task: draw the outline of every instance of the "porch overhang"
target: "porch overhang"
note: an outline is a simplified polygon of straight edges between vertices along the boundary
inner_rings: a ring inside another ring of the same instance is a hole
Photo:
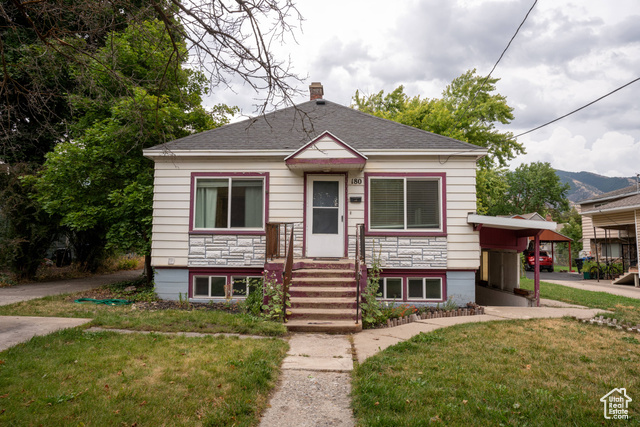
[[[474,214],[468,214],[467,223],[473,225],[475,230],[479,230],[482,228],[491,228],[509,230],[515,231],[518,237],[526,237],[539,235],[541,231],[548,230],[555,231],[558,223],[549,221],[543,221],[529,220],[514,218],[497,217]]]
[[[330,132],[326,131],[285,158],[285,163],[288,168],[293,171],[324,172],[333,172],[353,170],[362,170],[366,163],[367,157],[333,135]]]

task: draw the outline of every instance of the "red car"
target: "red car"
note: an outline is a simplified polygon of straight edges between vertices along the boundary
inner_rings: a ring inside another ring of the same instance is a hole
[[[540,271],[546,270],[550,272],[554,272],[553,260],[546,251],[539,251],[539,261]],[[525,270],[532,271],[534,270],[535,262],[535,255],[533,251],[529,251],[524,253],[525,259]]]

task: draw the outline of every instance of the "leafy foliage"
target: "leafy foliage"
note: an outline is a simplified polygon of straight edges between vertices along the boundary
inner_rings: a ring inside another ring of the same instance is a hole
[[[361,307],[363,328],[370,328],[382,323],[385,319],[381,303],[377,298],[382,295],[379,292],[379,282],[381,269],[379,256],[374,255],[368,270],[367,279],[367,284],[362,294],[362,298]]]
[[[181,67],[186,57],[186,46],[182,43],[181,56],[174,56],[175,38],[171,39],[163,30],[163,24],[157,21],[150,21],[143,28],[145,35],[141,36],[137,27],[131,27],[120,33],[109,33],[107,46],[97,51],[95,62],[86,62],[91,72],[83,71],[82,90],[71,97],[73,105],[82,113],[82,118],[74,125],[77,141],[59,143],[53,152],[49,153],[43,170],[36,182],[39,200],[47,212],[59,214],[62,225],[79,232],[92,232],[109,247],[146,254],[150,252],[153,183],[153,164],[143,157],[143,149],[170,140],[215,127],[226,122],[226,115],[235,110],[225,106],[218,106],[215,118],[201,107],[201,96],[204,90],[202,75]],[[130,86],[123,86],[119,75],[133,76]],[[173,64],[171,71],[165,74],[165,63]],[[148,82],[145,87],[133,82]]]
[[[563,213],[569,210],[569,205],[567,197],[569,186],[562,183],[549,163],[535,162],[530,164],[524,164],[512,171],[504,171],[504,184],[505,188],[501,198],[499,192],[490,207],[488,205],[488,213],[492,215],[503,215],[536,212],[542,215],[553,212]]]
[[[480,161],[481,167],[486,168],[495,166],[504,167],[510,159],[524,152],[523,146],[515,140],[510,132],[501,132],[495,129],[496,124],[508,124],[513,119],[512,108],[508,106],[505,97],[499,94],[492,94],[499,79],[491,77],[485,81],[485,77],[476,75],[476,69],[466,72],[452,81],[445,89],[440,99],[421,99],[420,96],[410,97],[404,93],[404,87],[400,86],[386,96],[383,91],[364,97],[357,91],[353,99],[353,107],[361,111],[384,118],[470,143],[489,150],[489,155]]]
[[[56,238],[59,231],[58,218],[46,212],[40,207],[39,203],[31,198],[34,192],[33,186],[20,179],[34,171],[26,164],[21,164],[8,169],[7,173],[0,173],[0,266],[6,266],[20,280],[33,278],[39,266],[45,257],[48,249]]]
[[[288,293],[285,294],[282,284],[277,283],[274,272],[269,273],[265,272],[262,283],[263,283],[263,294],[266,300],[266,303],[262,305],[262,315],[264,319],[280,322],[284,322],[286,314],[285,309],[291,306],[290,297]]]

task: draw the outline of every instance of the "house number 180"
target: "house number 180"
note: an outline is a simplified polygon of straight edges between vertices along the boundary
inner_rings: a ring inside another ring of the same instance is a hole
[[[351,185],[361,185],[363,182],[362,178],[352,178],[351,181]]]

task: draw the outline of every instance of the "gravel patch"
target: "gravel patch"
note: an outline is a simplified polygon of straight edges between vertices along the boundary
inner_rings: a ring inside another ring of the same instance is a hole
[[[300,427],[333,426],[348,427],[356,425],[350,408],[351,376],[347,373],[292,370],[283,370],[281,376],[280,383],[271,399],[270,403],[261,420],[260,427],[280,427],[286,425],[293,425]]]

